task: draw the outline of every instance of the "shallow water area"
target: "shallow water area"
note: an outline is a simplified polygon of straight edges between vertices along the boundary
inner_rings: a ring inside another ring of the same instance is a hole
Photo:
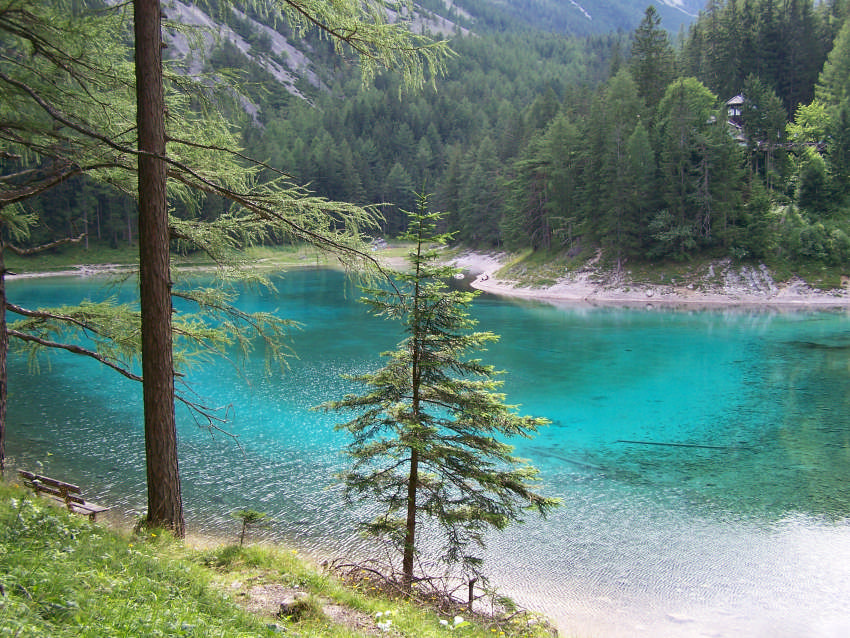
[[[486,558],[492,582],[522,603],[555,618],[563,636],[850,636],[850,397],[850,317],[839,312],[693,311],[566,307],[481,296],[473,308],[482,328],[502,336],[481,358],[503,370],[508,403],[521,403],[521,412],[551,419],[537,437],[517,443],[517,452],[540,468],[543,492],[563,499],[563,506],[545,521],[533,518],[491,538]],[[268,512],[276,522],[269,535],[321,554],[356,550],[355,513],[344,510],[333,475],[344,466],[345,437],[333,428],[343,417],[309,409],[357,388],[340,378],[379,366],[379,352],[392,348],[402,336],[394,324],[369,316],[357,290],[337,272],[304,270],[288,273],[277,282],[278,294],[242,291],[240,304],[244,309],[273,311],[302,323],[291,344],[298,355],[287,372],[265,377],[260,352],[239,374],[226,364],[190,369],[191,386],[209,405],[233,405],[229,427],[240,443],[197,427],[188,414],[179,411],[183,493],[189,527],[218,532],[238,529],[228,513],[242,506]],[[56,354],[35,375],[21,356],[10,360],[9,455],[16,464],[83,484],[86,495],[129,512],[144,509],[145,489],[140,388],[99,365]],[[94,278],[10,281],[10,298],[23,306],[55,305],[107,294]]]
[[[791,517],[767,526],[750,521],[704,517],[629,498],[622,501],[571,498],[570,509],[543,525],[532,523],[529,529],[514,529],[490,546],[495,555],[503,555],[519,542],[531,548],[521,562],[498,562],[496,576],[519,602],[550,615],[566,635],[619,637],[636,636],[789,636],[847,636],[850,626],[846,602],[850,584],[850,531],[845,524],[829,524],[803,517]]]

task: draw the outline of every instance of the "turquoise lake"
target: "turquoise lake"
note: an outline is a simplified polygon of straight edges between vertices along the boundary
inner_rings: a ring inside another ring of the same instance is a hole
[[[491,538],[486,556],[493,583],[525,605],[554,617],[564,636],[850,636],[850,316],[846,312],[706,311],[576,307],[480,296],[472,309],[480,328],[502,336],[481,358],[504,371],[506,401],[553,422],[533,439],[517,442],[516,451],[541,469],[543,492],[563,499],[563,506],[545,521],[533,518]],[[333,428],[344,416],[311,411],[311,407],[356,389],[340,377],[373,369],[402,336],[395,324],[369,315],[355,286],[334,270],[295,270],[276,280],[277,293],[242,292],[240,308],[269,310],[302,323],[293,335],[289,370],[266,377],[261,356],[238,369],[226,362],[189,371],[192,388],[206,405],[231,406],[228,428],[240,441],[202,429],[178,406],[184,503],[189,531],[237,536],[237,524],[228,514],[241,506],[268,512],[276,522],[267,534],[312,552],[356,551],[361,545],[332,476],[344,466],[345,436]],[[54,354],[34,372],[20,356],[10,360],[8,450],[12,464],[80,483],[88,496],[128,514],[143,512],[146,501],[140,387],[95,362]],[[9,281],[9,299],[23,306],[56,305],[109,294],[97,277]]]

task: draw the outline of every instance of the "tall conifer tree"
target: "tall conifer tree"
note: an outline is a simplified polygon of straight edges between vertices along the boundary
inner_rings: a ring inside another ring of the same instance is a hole
[[[675,72],[675,55],[668,34],[661,26],[661,18],[653,5],[646,8],[644,17],[637,29],[631,51],[630,71],[637,85],[639,94],[650,108],[654,108],[662,98],[668,85],[673,79]]]
[[[816,96],[820,102],[831,108],[837,108],[846,102],[850,102],[850,86],[848,79],[850,72],[850,20],[847,20],[834,40],[833,47],[829,54],[818,79],[815,89]]]
[[[375,372],[357,376],[352,379],[368,387],[366,394],[348,396],[321,406],[327,410],[353,410],[359,413],[354,419],[337,427],[348,431],[353,439],[347,449],[355,464],[343,475],[349,499],[358,500],[371,497],[381,508],[376,520],[362,524],[367,531],[394,544],[402,554],[402,582],[409,588],[414,579],[414,563],[421,540],[420,526],[425,516],[437,523],[444,541],[440,557],[449,564],[460,563],[467,574],[480,574],[481,559],[467,552],[470,545],[484,546],[484,533],[490,528],[501,529],[520,519],[527,508],[546,514],[557,502],[532,491],[538,471],[514,456],[505,438],[531,436],[546,420],[516,414],[514,406],[506,405],[493,369],[468,355],[498,338],[490,332],[472,332],[476,322],[466,313],[475,293],[449,289],[446,282],[458,270],[439,264],[440,249],[449,237],[435,234],[440,215],[428,212],[428,196],[420,195],[417,212],[410,214],[410,227],[404,238],[414,243],[409,256],[411,271],[397,274],[400,293],[393,289],[370,290],[366,301],[376,314],[401,321],[407,334],[396,350],[384,354],[388,363]]]
[[[705,144],[708,128],[714,127],[716,96],[694,78],[681,78],[669,86],[658,108],[656,133],[659,146],[658,158],[660,175],[659,190],[665,208],[656,215],[650,227],[658,243],[654,250],[656,256],[667,256],[684,260],[698,247],[698,242],[710,236],[712,211],[710,194],[706,181],[711,176],[709,150]]]
[[[141,358],[142,363],[148,506],[147,519],[148,524],[168,526],[178,538],[185,535],[178,461],[176,419],[174,405],[174,369],[171,324],[172,309],[171,300],[170,244],[166,182],[167,178],[164,88],[163,84],[161,15],[160,0],[134,0],[135,54],[138,143],[139,242],[140,258]]]
[[[622,70],[610,79],[604,93],[602,113],[602,142],[599,149],[599,182],[602,193],[599,198],[600,216],[600,239],[616,261],[619,272],[625,258],[635,252],[639,219],[637,219],[639,200],[636,196],[632,170],[632,161],[629,150],[629,140],[636,127],[641,121],[641,113],[644,109],[643,103],[638,96],[637,87],[628,71]]]

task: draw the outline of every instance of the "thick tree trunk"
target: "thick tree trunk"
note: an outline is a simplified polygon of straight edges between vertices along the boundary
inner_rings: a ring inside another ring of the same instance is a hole
[[[174,397],[173,362],[171,324],[171,293],[169,243],[166,190],[166,164],[161,158],[165,156],[165,110],[162,69],[161,10],[159,0],[134,0],[138,143],[139,149],[139,216],[140,284],[143,390],[148,497],[147,523],[169,527],[178,538],[185,534],[179,475]]]

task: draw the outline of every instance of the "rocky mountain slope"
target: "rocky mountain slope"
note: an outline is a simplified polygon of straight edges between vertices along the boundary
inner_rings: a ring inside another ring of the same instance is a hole
[[[517,30],[539,30],[578,35],[633,31],[641,19],[650,0],[477,0],[421,0],[414,4],[412,12],[389,13],[390,21],[408,20],[414,32],[449,38],[459,35],[485,35],[490,33]],[[312,58],[310,46],[302,38],[292,39],[287,36],[287,29],[269,26],[234,8],[226,21],[205,11],[190,1],[164,0],[164,12],[168,21],[195,28],[189,32],[181,29],[167,29],[168,48],[167,55],[173,60],[179,62],[188,74],[197,75],[204,69],[214,48],[227,42],[267,72],[291,94],[305,97],[297,85],[301,80],[315,87],[321,87],[321,75]],[[702,5],[702,0],[661,0],[655,3],[665,27],[674,33],[694,19]],[[232,24],[238,24],[241,28],[235,30]]]

